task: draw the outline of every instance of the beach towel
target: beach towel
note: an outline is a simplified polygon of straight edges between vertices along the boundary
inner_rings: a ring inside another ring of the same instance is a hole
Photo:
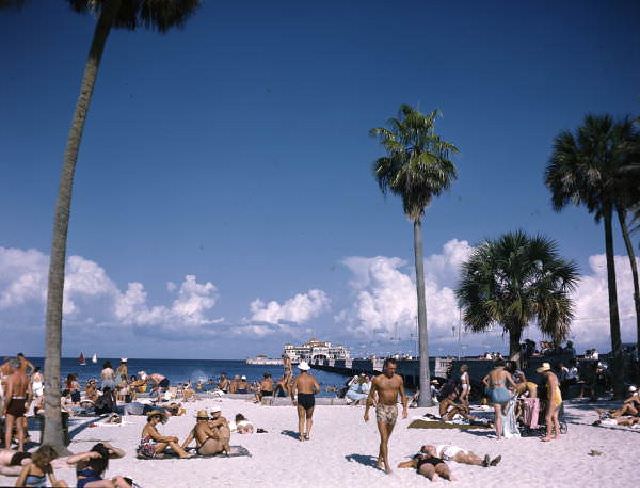
[[[418,418],[412,421],[408,427],[408,428],[413,429],[458,429],[462,430],[485,429],[492,429],[488,426],[474,425],[467,425],[451,423],[444,421],[429,420]]]
[[[250,451],[242,446],[230,446],[230,452],[228,456],[222,453],[218,453],[209,455],[203,455],[196,453],[194,448],[188,450],[191,455],[191,459],[225,458],[252,457]],[[153,458],[138,455],[138,459],[143,460],[157,460],[170,459],[174,460],[179,459],[177,455],[171,451],[157,456]]]
[[[526,427],[530,429],[536,429],[540,426],[538,424],[540,412],[540,402],[538,398],[524,398],[524,419]]]

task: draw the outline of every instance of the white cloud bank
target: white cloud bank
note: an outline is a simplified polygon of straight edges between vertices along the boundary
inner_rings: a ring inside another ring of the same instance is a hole
[[[180,285],[167,286],[168,291],[176,295],[175,300],[169,305],[150,306],[147,302],[147,294],[142,283],[131,282],[123,292],[109,277],[105,270],[95,262],[78,256],[70,256],[67,261],[63,310],[66,324],[116,324],[136,326],[160,326],[167,330],[174,330],[199,327],[221,321],[207,316],[217,302],[218,296],[217,288],[211,283],[198,283],[194,275],[187,275]],[[0,323],[4,322],[3,317],[10,314],[12,318],[29,315],[32,322],[43,324],[48,272],[48,256],[36,250],[23,250],[0,247]]]
[[[413,264],[396,257],[348,257],[342,262],[352,273],[350,285],[353,295],[353,304],[338,313],[335,318],[336,323],[346,325],[348,332],[354,337],[372,339],[388,339],[397,336],[407,339],[416,333],[416,294]],[[427,306],[430,340],[436,343],[452,345],[456,343],[459,314],[454,292],[459,276],[460,266],[474,249],[465,241],[454,239],[444,244],[442,253],[428,256],[425,260]],[[582,276],[573,297],[575,301],[575,319],[572,325],[572,335],[584,349],[593,344],[609,345],[608,297],[605,255],[594,255],[589,258],[589,270]],[[624,256],[616,256],[615,260],[622,334],[623,340],[635,340],[635,311],[633,299],[633,283],[628,258]],[[467,343],[492,342],[488,337],[468,335]],[[534,325],[529,328],[528,335],[536,340],[539,336]],[[498,343],[499,328],[493,336],[493,343]]]
[[[324,291],[317,289],[311,289],[303,293],[298,293],[293,297],[281,304],[275,301],[271,301],[266,303],[259,299],[252,302],[250,306],[252,314],[250,321],[254,322],[265,322],[273,324],[277,324],[283,322],[293,322],[299,324],[306,322],[317,317],[330,308],[330,301],[327,295]]]

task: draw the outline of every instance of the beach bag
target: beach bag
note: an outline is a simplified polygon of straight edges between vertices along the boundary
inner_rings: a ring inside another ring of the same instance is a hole
[[[538,398],[524,398],[524,418],[525,426],[531,429],[535,429],[539,428],[540,402]]]

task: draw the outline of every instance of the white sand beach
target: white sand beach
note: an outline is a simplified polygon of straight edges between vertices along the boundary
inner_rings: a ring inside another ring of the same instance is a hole
[[[297,421],[295,408],[285,406],[261,406],[243,400],[223,399],[223,413],[228,419],[240,412],[269,433],[261,434],[232,434],[231,445],[242,445],[252,453],[252,458],[238,458],[139,460],[134,457],[145,416],[125,416],[125,425],[87,427],[73,437],[70,449],[76,452],[89,449],[98,441],[107,441],[125,449],[128,456],[111,462],[108,474],[129,476],[143,487],[262,486],[296,486],[317,487],[340,486],[358,487],[415,486],[431,483],[410,469],[394,469],[394,473],[388,476],[374,467],[378,446],[378,434],[374,420],[365,425],[362,406],[317,406],[311,440],[302,444],[296,439]],[[534,437],[497,440],[484,431],[434,430],[406,429],[412,417],[424,413],[427,409],[410,409],[408,419],[400,420],[390,442],[390,459],[394,466],[407,459],[424,443],[448,443],[473,450],[479,454],[502,455],[502,462],[494,469],[448,463],[458,480],[452,483],[458,487],[548,486],[552,487],[621,485],[638,481],[637,453],[629,449],[640,441],[640,430],[621,431],[575,424],[591,422],[595,417],[584,403],[567,404],[568,432],[560,440],[546,444]],[[194,422],[193,416],[196,410],[212,405],[214,400],[202,400],[188,405],[188,416],[172,417],[161,429],[162,433],[178,435],[182,441]],[[74,487],[75,479],[73,468],[57,469],[56,475]],[[0,485],[12,485],[16,479],[0,477]],[[590,450],[601,451],[602,455],[590,456]]]

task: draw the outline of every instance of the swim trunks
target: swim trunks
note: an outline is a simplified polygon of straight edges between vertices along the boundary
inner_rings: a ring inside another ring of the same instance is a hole
[[[6,413],[11,415],[14,417],[23,417],[27,411],[26,406],[26,398],[14,397],[9,402],[6,409]]]
[[[307,394],[299,393],[298,396],[298,405],[302,406],[304,409],[308,409],[314,407],[315,405],[315,395],[313,394]]]
[[[420,467],[425,464],[429,464],[435,467],[436,466],[444,463],[444,460],[442,459],[437,458],[433,457],[428,457],[430,458],[418,458],[417,460],[416,471],[419,475],[420,473]]]
[[[262,397],[266,397],[273,396],[273,391],[271,390],[260,390],[260,394]]]
[[[398,415],[398,409],[397,404],[391,405],[386,405],[379,402],[376,406],[376,417],[378,422],[384,422],[392,426],[396,423]]]

